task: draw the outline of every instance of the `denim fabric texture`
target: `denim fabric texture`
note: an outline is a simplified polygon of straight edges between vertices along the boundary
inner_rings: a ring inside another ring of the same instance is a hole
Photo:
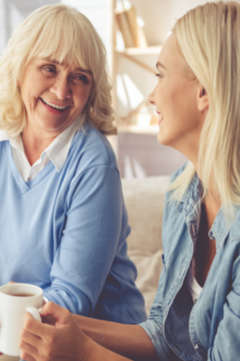
[[[161,360],[166,361],[174,360],[195,361],[205,360],[212,361],[231,361],[239,359],[240,349],[240,240],[240,214],[239,207],[236,207],[235,217],[231,223],[227,221],[222,209],[220,209],[209,232],[209,237],[216,240],[216,254],[199,298],[194,304],[192,299],[189,281],[195,243],[198,239],[198,235],[201,212],[201,203],[202,189],[199,177],[195,174],[181,201],[174,199],[171,191],[167,192],[163,220],[163,267],[156,296],[148,320],[140,324],[145,330],[151,339]],[[174,175],[173,179],[181,172],[182,168]]]

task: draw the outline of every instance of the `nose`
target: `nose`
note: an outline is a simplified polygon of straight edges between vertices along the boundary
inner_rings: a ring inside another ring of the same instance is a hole
[[[149,94],[147,99],[150,104],[154,105],[155,103],[154,99],[155,87],[150,94]]]
[[[54,83],[51,88],[51,92],[55,94],[55,95],[58,99],[63,100],[68,99],[71,95],[71,88],[68,77],[66,75],[62,75],[60,74],[54,79]]]

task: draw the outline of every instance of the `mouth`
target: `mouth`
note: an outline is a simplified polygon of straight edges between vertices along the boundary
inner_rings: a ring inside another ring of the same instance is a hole
[[[63,112],[70,108],[70,105],[64,105],[64,106],[62,105],[54,104],[50,102],[49,102],[44,99],[40,97],[39,96],[40,101],[45,105],[51,109],[59,112]]]
[[[158,118],[158,123],[160,126],[160,124],[163,120],[163,116],[160,112],[156,111],[156,114]]]

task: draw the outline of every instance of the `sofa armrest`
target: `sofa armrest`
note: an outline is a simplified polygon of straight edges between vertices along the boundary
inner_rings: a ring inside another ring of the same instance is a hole
[[[131,228],[131,232],[128,238],[128,254],[135,264],[138,272],[137,285],[145,298],[147,314],[148,313],[156,292],[161,268],[162,243],[161,240],[161,226],[164,198],[169,180],[168,176],[153,177],[129,179],[122,179],[123,193],[128,213],[129,221]]]

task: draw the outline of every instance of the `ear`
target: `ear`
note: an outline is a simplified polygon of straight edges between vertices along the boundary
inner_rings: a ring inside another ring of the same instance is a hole
[[[200,85],[199,86],[197,92],[197,105],[198,109],[200,112],[204,112],[204,111],[208,110],[209,105],[209,101],[207,92],[206,92],[205,88]]]

